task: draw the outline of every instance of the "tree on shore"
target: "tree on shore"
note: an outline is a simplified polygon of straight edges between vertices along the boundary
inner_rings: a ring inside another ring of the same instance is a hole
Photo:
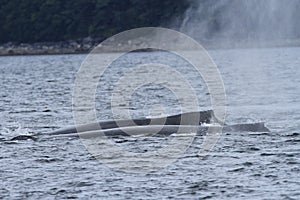
[[[182,16],[189,5],[189,1],[185,0],[130,0],[74,0],[70,1],[56,0],[0,0],[0,43],[4,43],[10,41],[19,43],[24,42],[34,42],[55,41],[72,40],[81,39],[89,36],[93,38],[103,39],[119,32],[133,28],[148,26],[159,26],[168,23],[173,19]]]

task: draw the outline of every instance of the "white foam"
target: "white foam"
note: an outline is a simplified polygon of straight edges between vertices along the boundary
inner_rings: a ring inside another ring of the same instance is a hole
[[[11,126],[9,126],[5,127],[5,126],[0,130],[0,134],[4,136],[10,137],[14,137],[20,135],[31,135],[28,129],[29,128],[25,128],[19,123],[17,122],[15,123],[17,128],[15,128]]]

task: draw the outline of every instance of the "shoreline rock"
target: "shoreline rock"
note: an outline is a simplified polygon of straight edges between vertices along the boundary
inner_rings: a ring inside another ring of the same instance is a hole
[[[85,38],[81,41],[77,41],[73,40],[57,42],[46,42],[30,43],[32,44],[26,43],[19,43],[10,42],[0,45],[0,56],[15,55],[27,55],[60,54],[71,54],[86,53],[93,49],[100,41],[94,40],[89,40]]]
[[[52,42],[26,43],[19,43],[9,42],[4,44],[0,44],[0,56],[26,55],[42,55],[65,54],[81,54],[88,53],[99,44],[103,41],[98,39],[96,40],[89,37],[81,40],[72,40],[56,42]],[[198,43],[202,44],[206,49],[221,49],[244,48],[263,48],[286,47],[300,47],[300,40],[285,40],[257,42],[255,43],[251,41],[228,41],[224,42],[213,40],[215,41],[203,41]],[[109,52],[124,52],[128,50],[121,44],[116,44],[116,48],[112,49],[105,49]],[[146,45],[142,43],[136,44],[131,44],[137,47],[144,48],[142,47]]]

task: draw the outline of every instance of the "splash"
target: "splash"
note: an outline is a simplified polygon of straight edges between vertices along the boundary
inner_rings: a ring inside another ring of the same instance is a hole
[[[24,128],[20,123],[16,122],[11,126],[8,126],[4,127],[1,129],[0,130],[0,135],[1,135],[8,138],[11,137],[15,137],[21,135],[29,135],[27,136],[31,135],[31,134],[28,128]]]

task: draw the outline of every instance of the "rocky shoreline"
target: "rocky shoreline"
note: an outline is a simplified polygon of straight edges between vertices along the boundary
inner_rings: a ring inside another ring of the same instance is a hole
[[[102,41],[98,40],[94,40],[90,38],[85,38],[82,40],[73,40],[57,42],[48,42],[30,43],[32,44],[26,43],[19,43],[9,42],[4,44],[0,44],[0,56],[17,55],[37,55],[60,54],[72,54],[87,53],[89,52]]]
[[[99,39],[93,39],[88,37],[81,40],[73,40],[57,42],[52,42],[26,43],[19,43],[9,42],[4,44],[0,44],[0,56],[25,55],[41,55],[64,54],[75,54],[88,53],[99,44],[103,41]],[[241,41],[237,42],[229,41],[225,42],[209,41],[199,42],[207,49],[219,49],[242,48],[260,48],[283,47],[291,47],[300,46],[300,40],[281,40],[279,41],[272,41],[256,43]],[[117,48],[111,49],[105,49],[109,52],[122,51],[126,51],[121,44],[116,44]],[[143,48],[144,44],[138,43],[140,44],[131,44],[137,47]]]

